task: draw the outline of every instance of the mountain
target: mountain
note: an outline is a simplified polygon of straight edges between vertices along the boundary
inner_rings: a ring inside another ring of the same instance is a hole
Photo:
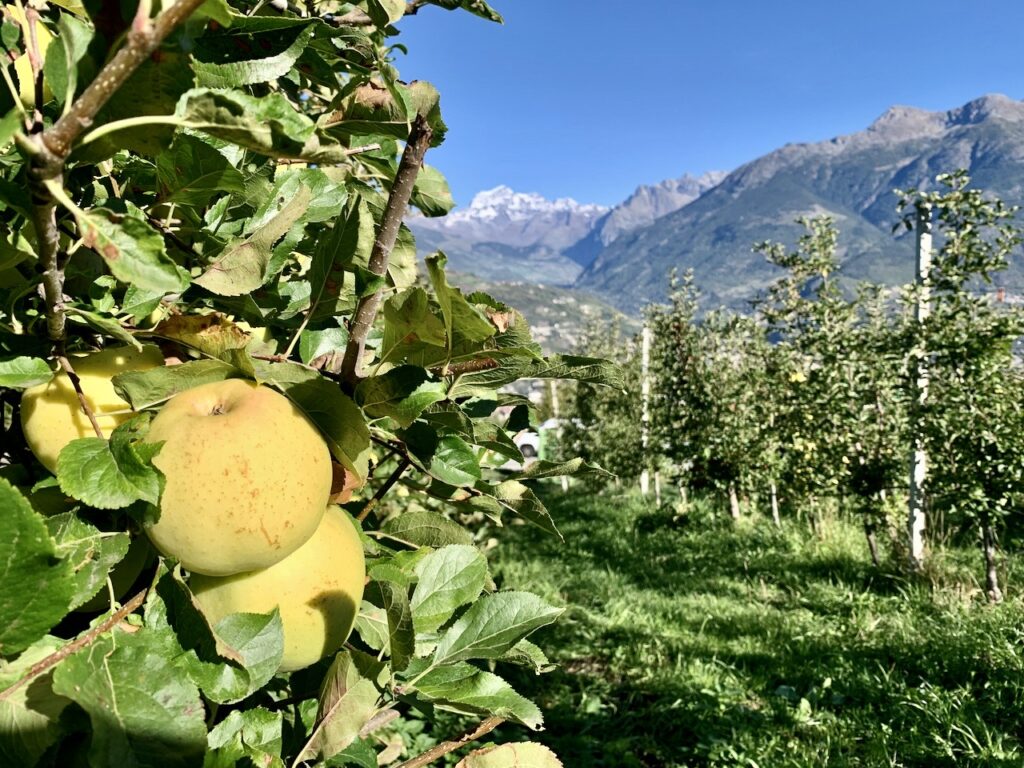
[[[677,179],[667,180],[655,185],[644,185],[639,187],[622,203],[613,208],[597,220],[589,233],[565,251],[566,255],[584,267],[589,266],[601,251],[619,237],[649,224],[661,217],[682,208],[722,181],[727,174],[721,171],[712,171],[696,177],[687,174]]]
[[[793,222],[797,217],[830,214],[840,231],[839,246],[842,273],[850,282],[865,279],[897,284],[911,279],[913,267],[913,237],[891,234],[897,219],[894,189],[933,188],[936,174],[967,167],[975,186],[988,190],[1012,204],[1024,201],[1024,103],[1001,95],[988,95],[946,112],[933,112],[899,105],[888,110],[864,131],[817,143],[788,145],[740,167],[687,205],[614,239],[596,254],[575,285],[606,298],[621,309],[636,311],[646,302],[666,297],[668,271],[692,269],[709,305],[723,304],[740,307],[777,276],[777,271],[750,249],[754,243],[769,239],[794,244],[803,230]],[[1003,286],[1015,293],[1024,292],[1024,273],[1019,266],[1006,274]]]
[[[452,269],[473,274],[485,279],[506,280],[527,277],[533,282],[560,285],[571,285],[583,269],[562,252],[588,234],[609,209],[595,204],[581,204],[569,198],[550,201],[537,194],[516,192],[504,185],[476,194],[467,208],[455,211],[442,218],[413,217],[407,221],[417,238],[417,247],[420,254],[438,250],[446,251]]]

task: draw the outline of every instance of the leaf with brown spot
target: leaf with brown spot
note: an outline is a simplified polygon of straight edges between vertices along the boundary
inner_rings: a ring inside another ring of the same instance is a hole
[[[250,336],[221,313],[212,313],[205,315],[173,315],[160,322],[153,331],[158,335],[184,344],[212,357],[223,359],[227,351],[244,349],[250,341]]]
[[[163,237],[140,216],[130,214],[118,214],[106,209],[97,208],[87,211],[79,210],[73,211],[82,243],[102,257],[113,275],[118,280],[145,290],[163,294],[183,292],[189,285],[188,273],[174,262],[166,252]]]

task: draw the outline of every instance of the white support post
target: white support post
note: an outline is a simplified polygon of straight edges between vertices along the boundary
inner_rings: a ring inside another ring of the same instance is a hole
[[[642,331],[641,354],[641,385],[642,405],[641,428],[642,457],[643,467],[640,478],[641,494],[646,497],[650,491],[649,452],[649,397],[650,393],[649,370],[651,332],[649,326],[645,323]]]
[[[910,566],[917,571],[923,566],[924,560],[925,501],[923,488],[926,480],[928,463],[919,415],[919,410],[927,400],[929,384],[929,373],[925,350],[918,350],[920,355],[916,362],[916,394],[918,409],[912,424],[913,447],[911,456],[908,523]],[[919,204],[916,214],[916,281],[919,287],[919,291],[915,314],[916,322],[920,325],[926,320],[930,312],[930,277],[932,250],[931,207],[926,204]]]

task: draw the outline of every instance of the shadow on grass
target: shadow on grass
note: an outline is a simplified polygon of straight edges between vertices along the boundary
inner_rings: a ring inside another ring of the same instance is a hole
[[[1019,746],[1024,726],[1018,715],[1024,703],[1024,667],[1021,642],[1024,613],[1019,605],[942,607],[930,601],[924,591],[913,592],[898,573],[873,568],[855,526],[847,525],[823,543],[798,530],[712,521],[678,525],[662,522],[635,503],[569,496],[546,499],[567,540],[564,546],[524,528],[507,535],[501,558],[503,570],[531,560],[558,574],[558,588],[569,604],[585,602],[541,641],[562,669],[541,677],[520,673],[511,676],[518,689],[542,703],[548,730],[538,736],[574,768],[729,765],[788,766],[1007,766],[1024,764]],[[601,593],[602,579],[615,588]]]

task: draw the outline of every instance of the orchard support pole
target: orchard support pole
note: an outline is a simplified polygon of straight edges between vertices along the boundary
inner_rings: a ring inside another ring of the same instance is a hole
[[[645,498],[648,494],[650,489],[649,452],[649,403],[650,389],[649,372],[651,332],[650,327],[645,323],[642,330],[641,353],[641,389],[642,401],[641,434],[643,468],[640,478],[641,493]]]
[[[929,372],[924,348],[913,350],[916,357],[916,379],[915,386],[916,406],[913,410],[911,430],[914,443],[911,456],[909,498],[908,523],[910,567],[915,570],[921,570],[924,562],[924,531],[925,527],[924,486],[927,475],[927,458],[922,431],[921,411],[927,400],[929,381]],[[915,312],[915,319],[920,329],[930,313],[930,277],[932,250],[931,206],[922,203],[917,206],[915,227],[916,233],[916,281],[919,290]]]

